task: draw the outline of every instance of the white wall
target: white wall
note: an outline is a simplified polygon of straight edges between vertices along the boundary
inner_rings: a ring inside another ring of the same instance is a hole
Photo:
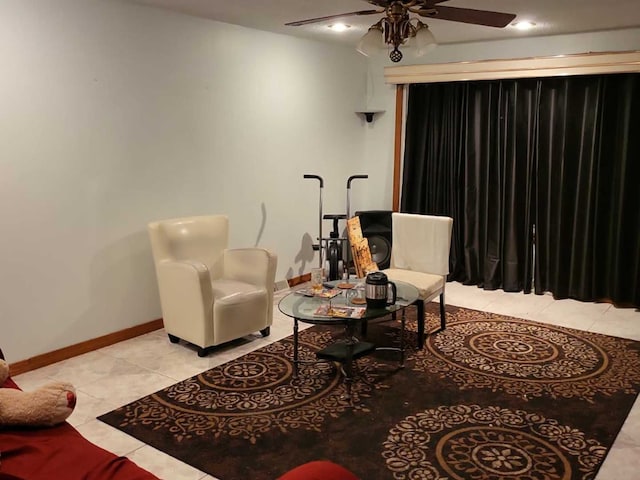
[[[395,86],[384,84],[384,67],[394,65],[429,64],[494,59],[522,58],[593,52],[640,51],[640,29],[627,29],[613,31],[542,37],[532,37],[494,41],[442,45],[423,57],[414,59],[409,56],[399,64],[393,64],[385,53],[375,58],[369,59],[369,66],[366,98],[370,108],[385,110],[385,114],[377,116],[374,124],[368,124],[365,148],[365,156],[370,170],[377,172],[388,180],[381,183],[376,177],[376,188],[382,189],[383,197],[370,190],[362,202],[368,204],[379,204],[379,208],[390,208],[392,197],[392,187],[393,163],[388,159],[393,158],[395,110]]]
[[[4,0],[0,3],[0,161],[0,344],[11,363],[162,317],[145,224],[157,218],[225,212],[231,219],[231,246],[264,246],[279,254],[277,280],[300,275],[316,264],[310,245],[318,230],[318,184],[301,178],[305,172],[325,176],[325,213],[344,212],[347,176],[365,172],[365,124],[355,113],[365,93],[366,60],[351,49],[241,28],[144,7],[99,0]],[[373,190],[379,178],[365,185]]]

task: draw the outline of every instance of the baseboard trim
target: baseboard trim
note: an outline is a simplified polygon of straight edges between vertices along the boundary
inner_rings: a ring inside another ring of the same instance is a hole
[[[300,284],[308,282],[311,280],[311,273],[307,273],[300,276],[291,278],[287,280],[290,288]]]
[[[16,362],[9,365],[11,374],[13,376],[33,370],[64,360],[108,346],[129,339],[163,328],[163,323],[162,319],[158,319],[146,323],[115,332],[96,338],[33,357],[28,359]]]

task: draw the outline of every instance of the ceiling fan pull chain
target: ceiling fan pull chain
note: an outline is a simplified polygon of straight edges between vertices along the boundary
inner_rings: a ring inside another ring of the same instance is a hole
[[[402,52],[396,47],[394,47],[394,49],[390,52],[389,57],[390,58],[392,62],[396,63],[402,60],[403,56]]]

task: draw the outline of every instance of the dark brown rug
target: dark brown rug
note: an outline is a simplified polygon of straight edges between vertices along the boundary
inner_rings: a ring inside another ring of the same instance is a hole
[[[399,368],[394,352],[378,353],[358,360],[359,377],[353,384],[353,405],[344,398],[344,386],[339,372],[332,364],[318,363],[302,366],[299,378],[293,378],[291,338],[284,339],[101,416],[101,420],[221,480],[272,480],[298,464],[317,459],[328,459],[345,466],[364,480],[389,479],[589,479],[594,478],[637,396],[640,386],[640,342],[553,326],[495,314],[448,306],[448,326],[445,331],[429,336],[423,351],[415,351],[415,321],[405,336],[411,348],[404,368]],[[300,333],[305,358],[313,360],[315,352],[341,336],[341,329],[314,327]],[[397,342],[399,331],[397,322],[389,321],[369,326],[368,339],[382,346]],[[437,305],[427,306],[428,326],[439,326]]]

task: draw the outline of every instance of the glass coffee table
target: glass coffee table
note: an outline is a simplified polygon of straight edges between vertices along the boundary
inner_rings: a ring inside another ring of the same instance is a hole
[[[299,356],[299,322],[317,325],[343,325],[345,333],[343,338],[317,352],[316,357],[321,360],[337,362],[341,364],[346,388],[346,397],[351,398],[351,384],[353,380],[353,361],[374,351],[389,350],[398,352],[400,366],[404,366],[405,349],[404,345],[405,323],[405,309],[416,301],[419,295],[418,289],[409,283],[395,282],[397,289],[397,300],[395,304],[382,308],[365,308],[362,316],[358,318],[348,317],[318,316],[317,311],[322,305],[327,306],[330,302],[332,307],[363,307],[367,305],[355,305],[346,297],[351,297],[353,289],[345,289],[338,295],[329,299],[315,296],[306,296],[299,293],[293,292],[283,298],[278,305],[280,311],[287,316],[293,318],[293,354],[294,376],[298,375],[300,361]],[[366,341],[361,340],[356,337],[356,330],[360,327],[366,327],[369,321],[381,318],[396,312],[401,312],[401,329],[398,347],[388,346],[378,346]],[[333,287],[344,282],[340,281],[326,283]],[[363,284],[363,281],[352,281],[353,285]]]

